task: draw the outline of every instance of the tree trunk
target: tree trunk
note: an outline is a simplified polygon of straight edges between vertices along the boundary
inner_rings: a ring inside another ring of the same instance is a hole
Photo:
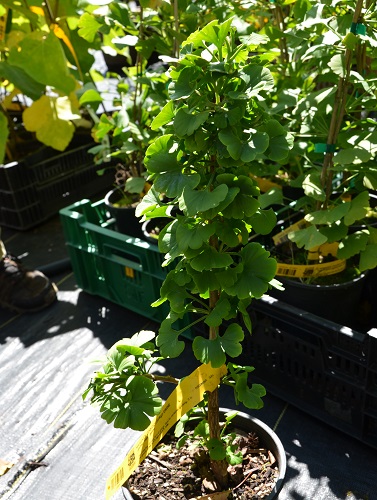
[[[209,393],[208,398],[208,420],[210,433],[210,437],[216,439],[220,439],[219,405],[218,393],[218,389],[217,389]],[[216,480],[222,488],[226,488],[228,484],[228,476],[227,469],[228,465],[226,460],[211,460],[211,468]],[[218,301],[219,295],[218,291],[210,291],[210,308],[213,309]],[[218,327],[210,327],[209,332],[209,338],[212,339],[216,338],[218,334]]]

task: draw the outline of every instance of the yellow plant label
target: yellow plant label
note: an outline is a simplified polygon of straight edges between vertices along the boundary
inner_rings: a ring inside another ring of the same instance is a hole
[[[255,176],[251,176],[257,183],[257,184],[259,188],[262,193],[268,192],[269,190],[273,188],[278,189],[282,189],[282,186],[268,179]]]
[[[172,426],[185,414],[202,400],[205,392],[212,391],[218,387],[221,378],[226,374],[227,370],[225,365],[219,368],[214,368],[209,364],[204,364],[199,367],[187,377],[182,380],[168,398],[162,408],[160,414],[153,418],[149,426],[142,434],[134,446],[129,452],[120,466],[108,479],[106,485],[106,500],[110,499],[113,495],[124,483],[161,440]]]
[[[284,264],[278,263],[277,271],[275,276],[281,276],[299,278],[308,278],[321,276],[325,276],[335,274],[341,272],[345,269],[346,265],[346,260],[337,260],[330,262],[321,264],[309,265],[296,265]]]
[[[326,257],[327,255],[331,255],[335,257],[337,253],[339,245],[339,242],[334,242],[332,243],[325,243],[319,246],[315,247],[314,247],[308,251],[308,260],[313,260],[317,261],[322,257]]]
[[[306,228],[307,227],[311,224],[304,219],[301,219],[301,220],[293,224],[286,229],[277,234],[272,237],[275,246],[277,246],[289,240],[288,236],[290,232]]]

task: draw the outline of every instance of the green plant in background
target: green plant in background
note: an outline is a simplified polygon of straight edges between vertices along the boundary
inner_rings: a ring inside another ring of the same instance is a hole
[[[248,242],[251,234],[267,234],[275,227],[276,218],[273,210],[261,210],[258,187],[250,175],[250,163],[256,158],[276,154],[281,158],[288,156],[293,137],[270,115],[275,86],[271,73],[258,55],[249,55],[268,39],[255,33],[239,38],[230,18],[222,23],[214,21],[193,33],[183,42],[179,59],[170,69],[169,101],[152,123],[153,131],[163,127],[166,133],[155,140],[146,151],[145,163],[152,187],[137,208],[137,213],[146,219],[167,216],[168,223],[159,235],[159,248],[165,255],[164,265],[173,266],[161,288],[161,297],[153,306],[169,303],[170,311],[160,327],[156,341],[161,359],[179,357],[186,346],[181,333],[201,321],[209,331],[196,336],[192,344],[193,353],[199,362],[217,367],[227,363],[228,374],[222,381],[234,388],[236,401],[254,409],[262,406],[263,387],[257,384],[249,385],[248,377],[253,368],[240,366],[227,360],[241,355],[244,330],[239,321],[241,316],[246,329],[251,332],[251,322],[247,308],[253,299],[259,299],[275,282],[276,262],[258,242]],[[121,426],[131,426],[140,412],[150,416],[158,413],[160,407],[155,383],[165,378],[145,371],[145,360],[152,361],[153,350],[150,343],[154,335],[145,333],[131,339],[124,339],[111,350],[104,370],[95,374],[86,393],[94,389],[94,399],[102,403],[100,410],[104,418]],[[211,448],[211,467],[222,487],[227,483],[226,445],[221,443],[218,390],[208,394],[207,418]],[[192,318],[191,325],[179,329],[176,322],[186,315]],[[145,384],[142,400],[131,384]],[[174,217],[170,215],[172,206],[180,209]],[[161,193],[170,201],[161,203]],[[143,429],[148,423],[148,418],[143,419]],[[123,401],[117,397],[121,392]],[[136,339],[138,350],[134,349]]]
[[[78,13],[76,4],[67,0],[59,2],[48,1],[30,4],[5,0],[0,7],[1,24],[0,49],[1,97],[0,122],[0,162],[4,161],[5,153],[8,160],[16,159],[24,153],[28,136],[22,130],[33,133],[38,141],[60,151],[64,150],[70,142],[81,119],[81,114],[76,92],[82,84],[90,79],[89,71],[95,58],[87,50],[93,46],[78,38],[77,32]],[[22,117],[15,121],[12,114],[16,111],[22,110]]]
[[[86,12],[81,16],[79,24],[79,34],[89,42],[100,36],[102,40],[102,50],[106,53],[116,53],[124,56],[122,74],[108,74],[117,81],[112,107],[116,109],[111,113],[103,113],[96,121],[93,131],[93,138],[100,144],[91,151],[96,155],[97,162],[106,168],[106,162],[112,159],[112,166],[116,162],[116,184],[123,187],[125,192],[125,203],[133,201],[133,195],[142,193],[146,190],[145,179],[144,155],[147,148],[160,132],[151,130],[151,122],[167,101],[167,78],[163,64],[158,56],[172,57],[176,55],[178,45],[177,12],[176,4],[144,0],[139,5],[116,2],[103,2],[103,5],[89,6]],[[88,85],[80,99],[81,104],[94,109],[104,100],[100,93]]]
[[[215,19],[225,19],[235,12],[239,30],[246,33],[253,29],[248,19],[250,15],[241,2],[236,2],[230,7],[229,2],[220,1],[194,3],[183,1],[164,2],[152,0],[143,0],[140,5],[117,2],[97,2],[95,7],[88,5],[79,22],[79,35],[89,42],[101,38],[101,49],[104,53],[123,56],[122,74],[108,74],[117,80],[116,93],[113,102],[116,110],[110,114],[105,112],[97,120],[93,112],[103,100],[101,94],[90,84],[84,87],[85,91],[80,99],[80,104],[92,109],[92,116],[96,122],[92,133],[99,145],[92,150],[99,164],[105,166],[107,161],[114,160],[117,164],[115,177],[117,185],[125,185],[125,200],[133,200],[132,194],[145,192],[145,180],[144,157],[146,149],[161,132],[150,128],[151,122],[168,100],[166,68],[167,63],[177,58],[179,53],[179,46],[193,31]]]
[[[377,231],[368,224],[368,215],[373,215],[373,207],[370,202],[372,192],[377,187],[375,162],[377,133],[375,112],[376,100],[376,82],[374,74],[376,43],[377,39],[374,27],[375,15],[375,3],[360,0],[343,2],[296,2],[290,6],[278,1],[271,6],[274,11],[278,11],[279,27],[266,25],[263,31],[269,38],[272,49],[274,40],[280,40],[280,56],[277,67],[279,72],[274,72],[278,89],[275,110],[294,136],[295,142],[288,162],[282,166],[288,177],[293,177],[292,185],[302,185],[305,195],[296,202],[296,209],[304,211],[307,227],[291,233],[289,237],[298,247],[310,250],[325,243],[339,242],[337,257],[341,259],[353,259],[360,272],[377,266]],[[356,231],[353,226],[365,225],[362,229]]]

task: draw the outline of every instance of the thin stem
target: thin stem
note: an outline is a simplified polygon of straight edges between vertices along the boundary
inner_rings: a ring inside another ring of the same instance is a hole
[[[282,70],[283,74],[285,74],[287,66],[289,62],[289,56],[286,39],[283,35],[279,40],[280,56],[280,61],[282,66]],[[282,9],[280,5],[274,5],[273,11],[276,24],[281,32],[284,33],[285,29],[284,15]]]
[[[178,4],[178,0],[173,0],[174,23],[175,29],[175,33],[173,45],[173,56],[178,59],[179,57],[179,42],[177,36],[177,35],[179,31],[179,15]]]
[[[136,78],[135,89],[133,99],[133,121],[140,126],[142,117],[142,101],[141,97],[142,91],[142,84],[141,80],[143,72],[144,58],[141,52],[137,51],[135,64],[136,72]],[[140,176],[144,169],[143,164],[143,152],[139,151],[135,151],[130,167],[133,176],[136,177]],[[144,12],[142,6],[140,6],[139,25],[139,39],[144,40],[145,31],[144,30]]]
[[[164,382],[171,383],[177,385],[178,385],[180,381],[181,380],[171,376],[165,376],[149,374],[144,374],[142,375],[150,379],[155,382]]]
[[[336,144],[337,137],[341,128],[346,108],[347,94],[353,51],[346,47],[345,56],[344,76],[339,79],[338,82],[334,105],[327,140],[327,145],[332,145]],[[333,160],[334,152],[326,152],[322,166],[321,181],[326,193],[326,198],[322,208],[326,209],[328,205],[331,192],[331,187],[333,174],[331,170],[330,170],[333,165]],[[358,0],[353,17],[352,22],[357,23],[360,18],[364,0]]]
[[[208,394],[208,418],[210,438],[220,440],[220,431],[221,433],[219,418],[219,409],[218,388]],[[211,460],[211,467],[218,482],[224,487],[227,485],[227,464],[225,460]],[[210,310],[214,309],[219,299],[220,295],[219,290],[211,290],[209,301]],[[220,328],[212,326],[209,329],[209,339],[212,340],[216,339]],[[211,236],[210,241],[210,245],[215,248],[218,248],[218,241],[215,236]]]

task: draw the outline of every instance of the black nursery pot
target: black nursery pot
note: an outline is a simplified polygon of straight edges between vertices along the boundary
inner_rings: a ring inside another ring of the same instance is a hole
[[[104,202],[111,215],[115,220],[115,227],[118,232],[136,238],[143,239],[144,235],[140,221],[140,218],[136,217],[135,211],[138,200],[135,196],[135,203],[131,205],[118,206],[114,205],[122,200],[123,194],[123,187],[118,187],[107,193],[104,199]]]
[[[159,233],[156,233],[155,229],[157,228],[160,230],[169,223],[169,220],[165,218],[156,218],[150,219],[145,221],[142,225],[143,236],[146,241],[153,244],[158,245]]]
[[[285,480],[287,464],[286,455],[283,445],[275,432],[265,423],[243,412],[238,412],[231,422],[237,433],[237,428],[242,431],[248,433],[255,433],[259,438],[261,445],[272,452],[277,461],[279,472],[278,478],[272,491],[264,500],[277,500]],[[123,493],[126,500],[134,500],[134,497],[128,489],[124,487],[123,489]],[[222,416],[232,410],[224,408],[219,409]]]
[[[357,320],[357,314],[367,274],[368,273],[364,273],[352,280],[344,283],[329,285],[323,285],[307,284],[294,280],[278,276],[277,279],[284,285],[284,291],[279,291],[275,289],[268,292],[268,294],[280,300],[298,308],[339,324],[347,326],[353,326]]]

